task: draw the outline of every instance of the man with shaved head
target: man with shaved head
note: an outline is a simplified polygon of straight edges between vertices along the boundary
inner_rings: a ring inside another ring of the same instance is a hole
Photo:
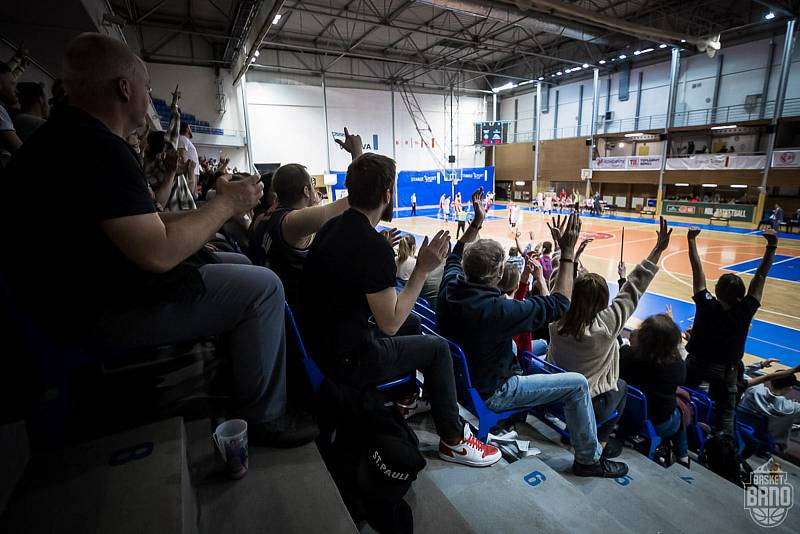
[[[238,404],[238,415],[249,421],[250,442],[281,446],[294,446],[314,439],[316,429],[286,415],[284,315],[284,290],[274,272],[251,264],[243,256],[205,253],[204,245],[228,219],[252,210],[264,191],[257,176],[232,181],[225,175],[216,181],[217,196],[197,210],[177,213],[158,213],[137,156],[124,139],[135,129],[144,125],[150,90],[146,65],[123,44],[101,34],[85,33],[74,39],[66,49],[63,67],[64,86],[69,100],[11,159],[4,182],[15,199],[37,198],[35,214],[22,201],[3,211],[4,228],[11,229],[25,223],[6,245],[19,256],[0,267],[18,305],[26,307],[57,340],[78,343],[100,357],[116,352],[192,340],[209,335],[222,336],[231,352],[234,397]]]

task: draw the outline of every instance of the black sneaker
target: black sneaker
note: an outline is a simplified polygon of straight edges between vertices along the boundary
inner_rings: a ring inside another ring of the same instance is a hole
[[[623,444],[621,440],[611,438],[606,444],[602,451],[601,459],[608,459],[615,458],[621,455],[623,448]]]
[[[272,421],[253,425],[249,429],[249,442],[254,445],[282,448],[290,448],[300,446],[315,440],[319,434],[319,429],[310,416],[291,414],[286,414]]]
[[[608,460],[602,458],[597,462],[590,465],[582,464],[576,461],[573,464],[572,471],[575,476],[590,477],[617,478],[625,476],[628,472],[628,468],[625,463]]]

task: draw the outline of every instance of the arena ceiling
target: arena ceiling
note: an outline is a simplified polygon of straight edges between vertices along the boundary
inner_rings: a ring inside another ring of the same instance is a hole
[[[722,46],[766,35],[783,33],[786,17],[797,16],[800,6],[799,0],[393,0],[109,0],[115,15],[106,22],[122,26],[129,42],[147,61],[230,68],[238,80],[246,67],[276,72],[315,75],[325,72],[327,77],[443,88],[450,87],[489,89],[509,82],[516,83],[561,72],[559,80],[581,75],[581,71],[597,65],[605,70],[617,67],[609,58],[627,55],[630,62],[666,60],[669,50],[657,48],[662,44],[683,46],[692,54],[720,35]],[[653,52],[636,57],[635,52],[652,48]],[[764,20],[769,11],[776,17]]]

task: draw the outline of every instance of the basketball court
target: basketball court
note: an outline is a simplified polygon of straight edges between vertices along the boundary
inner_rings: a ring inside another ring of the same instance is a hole
[[[782,234],[774,263],[765,288],[761,307],[755,317],[746,347],[746,363],[767,358],[777,358],[788,367],[800,364],[800,310],[796,307],[800,293],[800,234]],[[603,275],[609,283],[612,295],[616,293],[617,268],[623,229],[625,234],[624,259],[630,272],[636,264],[647,256],[655,242],[656,223],[649,218],[586,215],[582,217],[582,237],[595,239],[588,246],[581,259],[586,269]],[[678,220],[670,223],[674,230],[669,248],[662,256],[659,271],[628,326],[633,326],[650,315],[663,312],[670,305],[674,319],[683,330],[689,327],[694,319],[691,270],[687,250],[686,231],[693,223]],[[763,254],[765,242],[760,233],[744,229],[701,225],[702,232],[698,238],[698,247],[710,290],[717,278],[726,272],[735,272],[749,284]],[[410,211],[401,211],[392,224],[401,230],[416,235],[419,243],[424,235],[432,236],[439,229],[449,229],[454,239],[457,223],[440,219],[436,208],[419,208],[415,217],[410,217]],[[481,231],[481,237],[496,239],[507,248],[514,245],[513,234],[508,223],[508,211],[504,205],[494,205],[490,211]],[[528,232],[534,232],[534,243],[552,239],[546,224],[550,217],[523,207],[518,228],[522,233],[520,243],[523,247],[530,241]]]

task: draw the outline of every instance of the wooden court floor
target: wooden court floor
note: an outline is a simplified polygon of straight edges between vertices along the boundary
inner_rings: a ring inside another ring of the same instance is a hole
[[[800,328],[800,240],[781,239],[776,256],[776,263],[766,284],[761,307],[756,316],[758,327],[750,331],[758,343],[752,342],[755,357],[778,357],[787,363],[800,362]],[[624,259],[629,272],[647,256],[655,242],[655,226],[646,222],[632,222],[593,217],[583,217],[582,237],[594,237],[581,258],[586,269],[603,275],[609,282],[616,282],[622,232],[625,227]],[[748,285],[763,253],[765,241],[761,235],[736,234],[704,229],[698,238],[698,246],[710,291],[717,277],[726,272],[737,272]],[[659,271],[648,291],[661,300],[650,299],[648,313],[658,313],[662,302],[681,309],[675,318],[682,328],[689,326],[693,317],[691,273],[687,250],[686,227],[675,227],[669,247],[661,258]],[[419,236],[432,235],[440,229],[449,229],[454,240],[457,224],[451,220],[446,223],[429,210],[428,214],[415,217],[401,216],[390,225]],[[480,237],[496,239],[506,247],[513,246],[513,233],[508,224],[508,212],[504,206],[496,206],[484,224]],[[535,212],[523,211],[518,226],[522,233],[519,241],[523,247],[530,241],[528,232],[533,231],[535,243],[551,239],[546,224],[550,217]],[[748,353],[752,347],[749,339]]]

